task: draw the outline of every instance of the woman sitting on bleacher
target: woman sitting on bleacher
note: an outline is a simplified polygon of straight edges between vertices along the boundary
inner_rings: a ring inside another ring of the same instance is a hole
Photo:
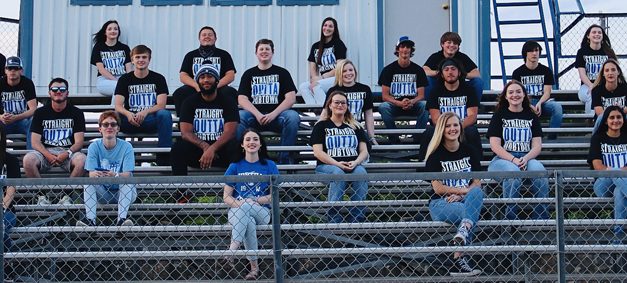
[[[361,165],[368,157],[367,142],[365,133],[360,123],[355,120],[348,108],[348,99],[345,93],[341,91],[335,91],[329,95],[324,107],[325,113],[315,125],[312,131],[310,143],[317,161],[316,173],[321,174],[366,174],[365,168]],[[346,181],[332,181],[329,186],[328,201],[342,201],[348,185]],[[361,201],[366,199],[368,188],[368,181],[352,181],[353,194],[350,200]],[[350,222],[361,222],[365,221],[364,207],[352,207],[350,211]],[[339,223],[344,220],[337,207],[331,207],[328,213],[328,221],[332,223]]]
[[[255,225],[267,225],[270,221],[270,209],[271,197],[269,184],[264,182],[255,183],[251,182],[240,182],[236,183],[227,183],[224,188],[223,200],[230,208],[228,214],[228,220],[232,227],[232,238],[229,250],[238,250],[242,242],[247,250],[258,250],[258,244]],[[248,128],[243,133],[240,155],[237,162],[231,163],[224,176],[235,175],[274,175],[279,174],[276,164],[268,158],[266,142],[255,129]],[[252,270],[245,276],[245,280],[256,280],[259,270],[256,254],[248,256]],[[232,258],[228,257],[226,259],[232,262]]]
[[[336,90],[343,91],[346,95],[348,99],[348,106],[349,110],[355,119],[360,122],[365,120],[365,125],[369,141],[373,144],[378,144],[375,138],[374,133],[373,100],[372,92],[369,86],[357,82],[357,70],[353,62],[347,59],[342,59],[337,62],[335,73],[335,83],[328,91],[326,95],[325,101],[328,100],[328,96]],[[321,115],[325,115],[325,109],[323,109]]]
[[[623,111],[623,107],[617,106],[609,106],[604,110],[601,120],[601,124],[598,130],[591,138],[588,162],[594,170],[627,170],[627,139],[626,116]],[[614,219],[627,219],[626,209],[627,201],[627,178],[597,178],[593,186],[595,194],[599,197],[614,197]],[[614,232],[618,239],[625,236],[622,225],[614,225]]]
[[[94,45],[92,50],[91,59],[91,64],[97,67],[98,75],[96,86],[99,93],[109,96],[113,96],[119,77],[126,73],[130,72],[132,69],[129,46],[120,42],[119,39],[121,32],[117,20],[110,20],[105,22],[99,31],[93,35],[93,41]]]
[[[595,133],[600,126],[604,109],[610,106],[620,106],[622,113],[627,113],[627,85],[619,63],[614,59],[609,58],[602,66],[599,75],[592,88],[592,103],[597,119],[594,126],[593,133]]]
[[[472,230],[477,224],[483,204],[483,195],[480,179],[448,179],[444,180],[431,180],[433,191],[429,205],[430,215],[434,221],[444,221],[458,226],[457,232],[453,239],[454,244],[462,246],[470,243]],[[463,141],[463,130],[459,116],[452,112],[445,112],[437,120],[433,137],[428,146],[426,154],[426,168],[428,172],[475,172],[481,170],[480,161],[481,157],[478,151]],[[455,265],[451,271],[451,276],[472,276],[480,274],[481,270],[472,268],[460,252],[454,252]]]
[[[542,145],[542,129],[538,116],[532,111],[529,98],[523,85],[519,81],[513,80],[506,84],[502,92],[499,96],[496,108],[490,122],[487,134],[492,151],[496,154],[488,167],[488,171],[545,171],[543,164],[535,159],[540,154]],[[521,179],[504,179],[502,185],[504,198],[520,198],[520,192],[522,183]],[[534,196],[540,198],[548,197],[549,187],[547,178],[537,178],[532,180],[531,190]],[[532,219],[545,219],[549,217],[547,204],[536,204],[532,215]],[[508,204],[505,215],[507,219],[518,219],[518,204]]]

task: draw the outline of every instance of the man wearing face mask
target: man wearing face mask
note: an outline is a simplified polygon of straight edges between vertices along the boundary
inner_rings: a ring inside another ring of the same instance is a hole
[[[198,37],[200,43],[200,47],[187,53],[185,56],[180,69],[180,80],[184,85],[178,88],[173,94],[177,116],[180,116],[183,103],[187,98],[200,92],[200,88],[194,79],[200,67],[207,62],[215,67],[219,74],[219,78],[217,88],[228,87],[226,88],[233,97],[236,97],[236,89],[227,86],[234,80],[236,71],[231,55],[226,51],[216,47],[217,34],[213,28],[206,25],[200,29]]]

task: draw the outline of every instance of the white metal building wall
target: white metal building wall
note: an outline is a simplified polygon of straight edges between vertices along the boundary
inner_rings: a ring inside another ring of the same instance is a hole
[[[359,81],[374,87],[378,79],[377,52],[377,0],[341,0],[338,6],[209,6],[208,1],[202,6],[141,6],[139,0],[134,0],[132,6],[71,6],[68,0],[37,0],[34,7],[33,56],[32,78],[41,95],[51,78],[58,76],[68,79],[71,91],[75,93],[95,92],[96,69],[89,63],[92,46],[91,35],[97,31],[106,20],[115,19],[120,23],[122,33],[121,41],[132,47],[140,43],[150,47],[154,53],[150,68],[166,76],[171,94],[179,85],[179,68],[185,54],[199,45],[197,35],[200,28],[206,25],[214,27],[217,33],[217,46],[230,52],[237,69],[236,80],[231,85],[237,87],[241,74],[257,63],[254,53],[254,43],[261,38],[271,38],[275,44],[274,63],[288,69],[297,85],[307,79],[307,57],[311,45],[319,39],[321,22],[327,16],[337,18],[341,37],[348,47],[348,57],[356,63],[359,73]]]

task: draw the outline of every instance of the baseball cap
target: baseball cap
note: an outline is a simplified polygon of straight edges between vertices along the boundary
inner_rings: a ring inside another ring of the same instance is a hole
[[[408,36],[401,36],[398,41],[396,45],[397,49],[401,43],[405,43],[409,45],[411,47],[412,47],[416,44],[411,40],[410,40]]]
[[[14,67],[20,68],[21,69],[23,68],[21,59],[20,58],[16,56],[12,56],[12,57],[7,58],[5,66],[5,68]]]
[[[199,80],[201,75],[208,74],[212,76],[217,80],[221,79],[220,78],[219,73],[215,66],[214,66],[210,64],[204,64],[197,71],[194,80],[198,83]]]

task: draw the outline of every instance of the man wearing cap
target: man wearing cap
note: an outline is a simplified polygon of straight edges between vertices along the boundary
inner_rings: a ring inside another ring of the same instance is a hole
[[[425,106],[424,95],[424,89],[428,82],[424,70],[419,66],[410,60],[415,51],[414,42],[406,36],[401,36],[396,46],[395,54],[399,59],[386,66],[382,71],[378,80],[378,84],[382,86],[382,97],[384,102],[379,106],[378,110],[381,115],[387,129],[396,129],[395,122],[395,118],[399,116],[413,116],[417,117],[416,124],[416,129],[423,129],[426,127],[428,116]],[[399,144],[400,142],[398,135],[389,135],[390,144]],[[414,142],[420,142],[419,135],[414,135]]]
[[[0,121],[6,125],[6,134],[24,134],[26,137],[26,149],[32,149],[31,143],[30,128],[33,115],[37,107],[36,94],[33,81],[23,75],[23,67],[20,57],[9,57],[6,65],[4,69],[5,76],[0,81],[0,99],[2,99],[2,113],[0,116]]]
[[[434,126],[442,113],[449,112],[453,112],[461,119],[464,136],[464,140],[475,150],[481,152],[482,149],[480,136],[476,126],[479,103],[476,96],[475,91],[464,79],[466,74],[460,63],[455,59],[449,58],[442,61],[438,68],[438,76],[434,82],[432,93],[427,100],[426,106],[429,112],[431,119],[431,125],[426,130],[421,143],[419,155],[419,160],[423,160],[428,146],[434,131]]]
[[[200,92],[200,89],[194,79],[198,69],[204,64],[212,64],[217,69],[220,76],[219,82],[217,87],[220,88],[227,86],[234,80],[236,71],[231,55],[226,51],[215,46],[217,35],[214,29],[208,26],[204,26],[199,30],[198,39],[200,43],[199,48],[191,51],[186,54],[183,60],[180,70],[180,80],[184,85],[178,88],[173,94],[175,105],[177,115],[180,117],[182,105],[187,98]],[[236,97],[236,90],[228,86],[229,93]]]
[[[165,109],[168,92],[168,88],[164,76],[156,72],[149,70],[149,65],[151,58],[151,49],[144,45],[138,45],[131,50],[131,59],[132,63],[135,67],[133,72],[122,75],[118,80],[115,92],[115,109],[120,115],[121,121],[120,130],[125,133],[158,133],[158,147],[163,148],[170,148],[172,145],[172,117],[169,111]],[[164,152],[156,153],[156,161],[159,166],[169,165],[169,158],[168,154]]]
[[[442,49],[439,51],[434,53],[428,58],[423,67],[428,77],[429,83],[425,91],[426,100],[429,96],[434,82],[437,78],[439,65],[445,58],[454,58],[461,64],[462,68],[466,74],[466,80],[468,80],[469,85],[474,88],[479,102],[480,104],[483,91],[483,81],[477,65],[465,54],[458,50],[462,41],[461,37],[456,32],[446,32],[441,36],[440,43]]]
[[[174,144],[171,151],[172,175],[187,175],[188,171],[187,166],[203,169],[214,167],[226,168],[231,162],[230,158],[234,153],[237,143],[234,138],[237,130],[239,118],[237,104],[235,98],[223,88],[218,88],[220,76],[215,66],[207,64],[200,67],[196,73],[195,79],[200,89],[200,93],[191,97],[184,102],[181,109],[180,123],[181,139]]]
[[[256,54],[259,64],[247,70],[242,76],[238,93],[238,101],[243,109],[239,112],[240,120],[237,135],[238,139],[242,138],[243,132],[248,128],[254,128],[260,130],[269,130],[281,133],[281,146],[293,146],[296,142],[297,134],[300,118],[297,112],[291,109],[296,100],[296,87],[288,70],[272,64],[274,49],[274,43],[268,39],[261,39],[256,44]],[[279,163],[286,164],[293,163],[288,152],[280,152],[279,157]]]
[[[30,131],[33,150],[26,154],[23,159],[23,165],[26,177],[31,178],[40,178],[40,172],[46,172],[52,167],[60,167],[69,172],[71,177],[82,177],[84,173],[84,164],[86,156],[80,151],[83,147],[85,127],[85,121],[83,112],[68,102],[69,86],[67,81],[62,78],[53,78],[49,84],[50,103],[38,108],[34,113]],[[37,204],[51,204],[45,196],[40,196]],[[70,196],[64,196],[59,203],[70,204]]]

